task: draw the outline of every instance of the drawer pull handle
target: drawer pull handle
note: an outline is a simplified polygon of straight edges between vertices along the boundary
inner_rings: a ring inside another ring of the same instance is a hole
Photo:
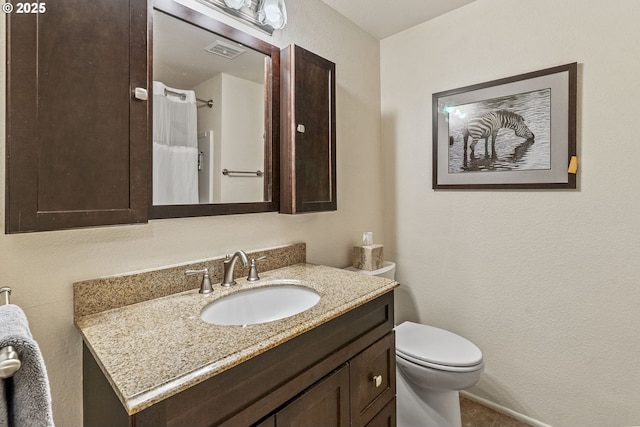
[[[377,375],[373,376],[372,380],[374,383],[376,388],[380,386],[382,384],[383,380],[383,379],[382,375]]]

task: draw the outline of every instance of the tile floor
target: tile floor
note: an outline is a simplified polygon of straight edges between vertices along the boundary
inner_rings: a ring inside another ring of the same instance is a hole
[[[504,414],[497,412],[474,401],[461,397],[460,400],[462,424],[462,427],[531,427],[530,425],[514,419]]]

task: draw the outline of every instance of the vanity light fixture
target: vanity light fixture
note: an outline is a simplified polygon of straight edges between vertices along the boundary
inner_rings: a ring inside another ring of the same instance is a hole
[[[196,0],[199,2],[236,19],[252,26],[270,35],[277,29],[281,29],[286,25],[287,17],[284,0]]]
[[[251,0],[224,0],[225,5],[230,8],[235,9],[237,10],[242,8],[243,6],[250,7],[251,5]]]
[[[268,25],[274,29],[283,29],[287,22],[287,14],[284,0],[262,0],[258,8],[258,20],[261,24]]]

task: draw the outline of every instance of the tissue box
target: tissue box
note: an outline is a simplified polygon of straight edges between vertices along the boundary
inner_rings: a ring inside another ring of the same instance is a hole
[[[372,244],[374,245],[358,246],[354,246],[352,254],[352,266],[358,269],[370,271],[379,269],[383,267],[384,256],[383,255],[383,245],[379,244]]]

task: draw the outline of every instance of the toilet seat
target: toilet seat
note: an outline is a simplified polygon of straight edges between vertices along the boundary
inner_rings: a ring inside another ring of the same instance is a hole
[[[466,372],[478,370],[483,368],[482,353],[480,349],[468,340],[451,332],[435,327],[409,322],[396,326],[396,353],[398,357],[419,365],[439,370],[457,372]]]

